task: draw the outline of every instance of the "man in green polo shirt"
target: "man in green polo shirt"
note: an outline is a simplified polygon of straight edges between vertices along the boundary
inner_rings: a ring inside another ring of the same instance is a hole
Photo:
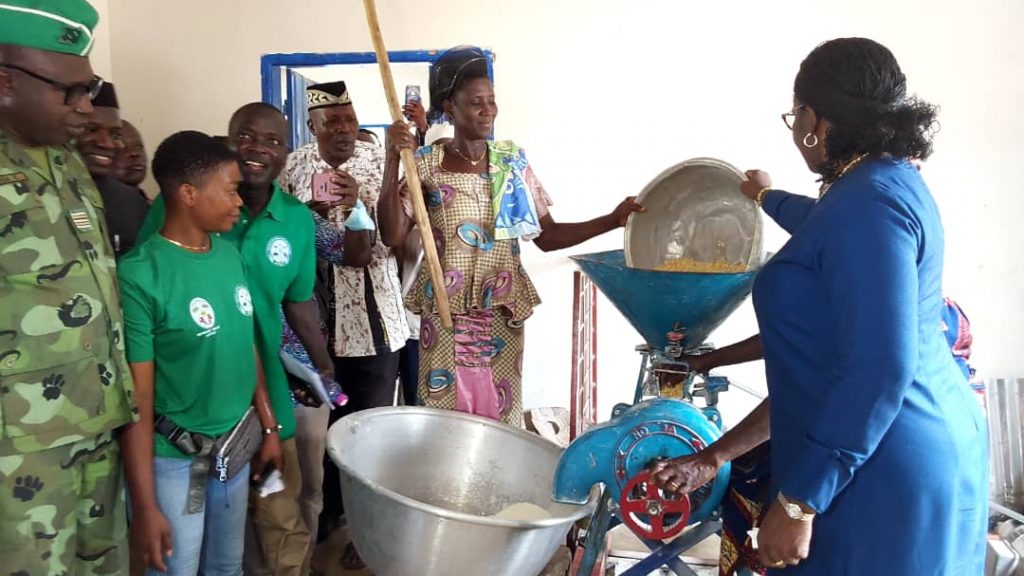
[[[292,399],[280,356],[282,327],[280,311],[282,307],[289,323],[305,346],[322,377],[333,379],[333,366],[320,330],[320,316],[312,300],[316,270],[316,248],[312,214],[305,205],[279,188],[275,182],[287,156],[288,123],[276,108],[262,103],[254,103],[239,108],[229,123],[229,142],[237,152],[242,165],[243,184],[240,191],[245,203],[242,219],[228,236],[236,241],[247,265],[250,284],[253,288],[258,344],[275,412],[283,425],[282,438],[286,438],[284,481],[286,490],[264,498],[252,495],[250,521],[254,538],[247,540],[246,573],[305,576],[309,571],[307,559],[311,535],[300,504],[302,478],[295,435],[296,422]]]
[[[124,357],[123,320],[115,280],[114,254],[104,232],[102,201],[82,159],[68,142],[83,133],[101,82],[93,73],[88,58],[98,14],[85,0],[3,0],[0,4],[0,406],[0,565],[4,574],[122,574],[127,572],[126,514],[116,429],[134,419],[133,383]]]

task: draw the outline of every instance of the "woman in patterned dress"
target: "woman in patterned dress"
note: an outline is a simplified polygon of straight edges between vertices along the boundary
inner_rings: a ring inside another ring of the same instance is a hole
[[[483,415],[516,426],[522,425],[522,378],[524,322],[541,301],[520,260],[520,240],[530,240],[546,252],[570,247],[623,226],[631,213],[642,209],[630,196],[609,214],[583,223],[558,224],[549,213],[550,200],[528,163],[524,151],[510,141],[489,142],[497,109],[485,55],[478,48],[455,48],[442,55],[432,67],[430,77],[431,117],[435,120],[445,114],[455,127],[454,139],[442,145],[421,147],[416,153],[416,162],[445,279],[455,330],[442,328],[434,303],[434,289],[425,266],[405,301],[410,310],[421,315],[419,390],[425,405]],[[418,143],[405,124],[399,121],[388,130],[387,158],[378,215],[382,241],[393,248],[401,245],[414,224],[410,203],[399,181],[400,148],[415,149]]]

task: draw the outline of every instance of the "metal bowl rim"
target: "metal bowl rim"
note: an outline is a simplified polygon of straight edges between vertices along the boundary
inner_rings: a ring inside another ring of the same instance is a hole
[[[643,201],[651,191],[669,177],[682,169],[694,166],[708,166],[722,169],[737,176],[742,183],[746,176],[734,166],[724,161],[710,157],[695,157],[676,164],[662,171],[645,187],[637,197],[637,203],[643,205]],[[624,234],[624,251],[626,266],[633,268],[634,264],[632,260],[630,246],[632,225],[635,214],[631,214],[627,221]],[[758,228],[762,225],[759,212],[755,224]],[[756,205],[756,202],[739,193],[744,200]]]
[[[504,528],[545,528],[576,521],[593,513],[597,506],[600,495],[599,487],[592,488],[587,502],[579,507],[576,513],[569,516],[532,521],[520,521],[500,519],[489,516],[481,516],[450,510],[408,497],[361,477],[349,466],[341,462],[335,461],[339,468],[373,492],[399,502],[416,510],[447,519]],[[564,451],[548,441],[534,434],[509,426],[500,425],[497,421],[487,418],[455,411],[425,407],[413,407],[392,406],[364,410],[347,416],[339,421],[350,428],[362,421],[378,415],[393,415],[420,414],[460,419],[493,427],[500,427],[505,431],[515,434],[532,443]],[[343,443],[339,450],[339,461],[344,448],[347,444]],[[555,504],[573,505],[552,500]]]

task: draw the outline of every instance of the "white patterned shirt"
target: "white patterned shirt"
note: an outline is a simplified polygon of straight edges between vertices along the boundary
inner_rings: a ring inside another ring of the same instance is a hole
[[[365,269],[334,265],[336,310],[335,321],[335,355],[339,357],[362,357],[397,351],[403,347],[409,336],[409,328],[406,320],[397,262],[391,250],[380,241],[379,234],[374,233],[375,238],[370,265]],[[385,158],[383,148],[356,140],[354,156],[337,168],[350,174],[359,184],[359,196],[376,222],[376,209],[381,190]],[[312,198],[312,178],[315,173],[333,171],[332,167],[322,159],[315,141],[291,153],[280,178],[281,185],[300,200],[308,203]],[[371,282],[372,292],[378,313],[376,318],[371,318],[367,300],[365,279],[368,275]],[[342,209],[335,209],[328,218],[338,229],[344,229]],[[372,324],[377,324],[383,328],[383,339],[375,342]]]

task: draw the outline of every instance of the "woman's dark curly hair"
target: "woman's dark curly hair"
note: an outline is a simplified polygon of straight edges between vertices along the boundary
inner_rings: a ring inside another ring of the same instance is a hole
[[[818,115],[832,123],[824,142],[827,160],[819,170],[825,183],[834,180],[844,164],[861,154],[925,160],[932,153],[932,139],[937,129],[937,107],[906,94],[906,78],[892,53],[878,42],[862,38],[841,38],[824,43],[811,52],[802,63],[794,84],[794,94],[798,103],[811,107]]]
[[[487,57],[481,49],[471,46],[460,46],[451,49],[442,54],[431,66],[429,76],[430,108],[427,114],[428,123],[434,124],[440,121],[444,114],[443,103],[448,100],[453,100],[460,89],[470,81],[489,77]]]

